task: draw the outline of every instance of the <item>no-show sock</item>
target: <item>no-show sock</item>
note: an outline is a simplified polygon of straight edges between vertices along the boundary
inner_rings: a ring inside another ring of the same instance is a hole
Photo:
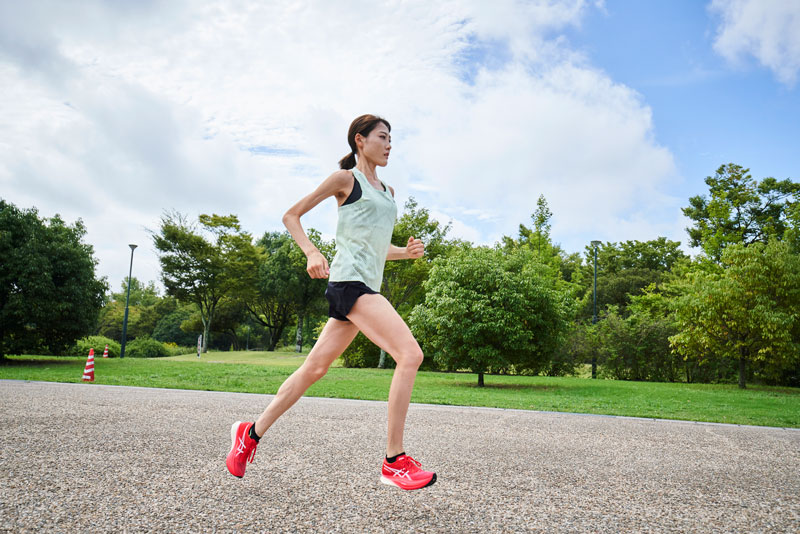
[[[386,462],[389,463],[394,463],[400,456],[405,455],[405,452],[401,452],[401,453],[395,456],[391,457],[391,458],[387,456],[386,458]]]
[[[255,423],[253,423],[250,428],[249,431],[249,437],[258,443],[260,439],[260,437],[256,434],[255,429]]]

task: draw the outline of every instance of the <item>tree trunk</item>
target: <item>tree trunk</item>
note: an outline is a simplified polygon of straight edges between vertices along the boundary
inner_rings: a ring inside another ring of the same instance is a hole
[[[203,327],[204,329],[202,343],[202,348],[201,353],[207,353],[208,349],[208,339],[210,328],[210,321],[206,320],[202,320]]]
[[[270,333],[270,340],[269,344],[268,351],[274,351],[276,347],[282,336],[283,330],[285,329],[286,325],[283,321],[275,327],[269,329]]]
[[[478,375],[478,386],[480,387],[484,387],[484,374],[483,372],[479,372]]]
[[[298,322],[296,336],[296,352],[300,353],[302,352],[303,336],[303,317],[298,315]]]
[[[738,386],[742,389],[746,389],[745,378],[745,364],[746,360],[744,355],[740,355],[739,364],[739,381]]]
[[[295,352],[303,352],[303,318],[298,316],[297,321],[297,334],[295,337]]]
[[[386,353],[382,348],[380,351],[380,355],[378,364],[378,368],[384,368],[385,364],[385,357]]]

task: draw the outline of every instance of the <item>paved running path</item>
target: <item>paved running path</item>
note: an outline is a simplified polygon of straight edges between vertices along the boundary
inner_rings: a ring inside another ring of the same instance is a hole
[[[17,532],[176,532],[498,532],[800,532],[800,431],[793,430],[489,409],[411,405],[406,440],[407,451],[438,472],[438,483],[421,491],[407,492],[379,484],[379,468],[385,433],[386,403],[308,398],[303,399],[268,432],[243,480],[228,475],[223,460],[230,446],[229,427],[235,419],[254,419],[271,397],[260,395],[32,382],[0,381],[0,531]]]

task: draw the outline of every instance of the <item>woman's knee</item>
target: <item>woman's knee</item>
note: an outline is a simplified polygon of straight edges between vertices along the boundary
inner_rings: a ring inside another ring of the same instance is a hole
[[[402,353],[398,359],[398,365],[409,366],[409,367],[418,368],[422,364],[424,357],[423,353],[420,347],[417,345],[416,347],[410,348]]]
[[[305,375],[310,381],[315,382],[319,380],[324,377],[328,370],[329,366],[315,365],[304,365],[303,371]]]

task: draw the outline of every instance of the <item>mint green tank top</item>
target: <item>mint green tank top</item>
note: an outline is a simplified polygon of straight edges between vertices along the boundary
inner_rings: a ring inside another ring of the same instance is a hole
[[[365,175],[355,167],[352,172],[359,184],[362,192],[361,198],[350,204],[339,206],[336,236],[336,253],[330,267],[329,282],[361,281],[376,292],[380,291],[384,267],[397,214],[397,207],[389,188],[381,181],[386,191],[380,191],[370,184]]]

